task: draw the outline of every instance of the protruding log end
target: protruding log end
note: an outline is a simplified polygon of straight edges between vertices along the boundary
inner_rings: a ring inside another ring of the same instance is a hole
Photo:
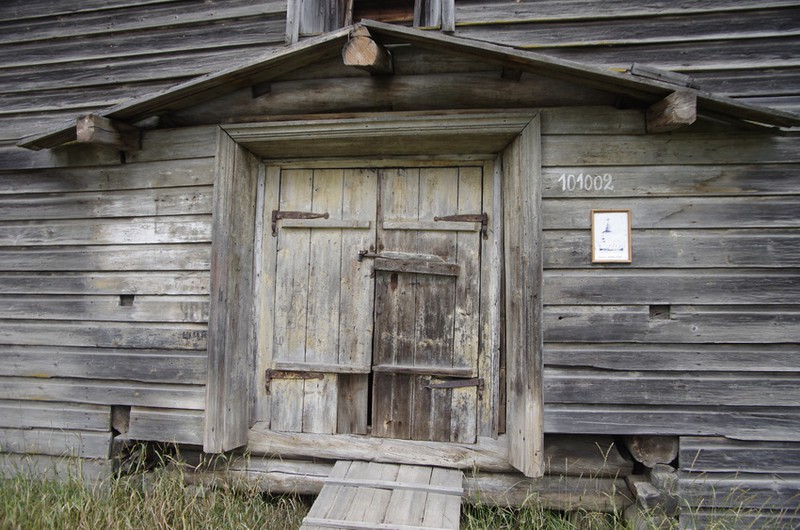
[[[391,53],[384,47],[374,41],[366,28],[362,27],[357,27],[351,34],[350,40],[345,45],[342,51],[343,61],[345,65],[363,69],[374,75],[391,75],[393,72],[393,66]]]

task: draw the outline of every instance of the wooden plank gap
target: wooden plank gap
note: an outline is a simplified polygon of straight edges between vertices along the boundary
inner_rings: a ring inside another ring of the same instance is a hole
[[[323,483],[352,487],[362,487],[393,490],[407,490],[459,496],[463,495],[464,491],[462,487],[454,487],[433,485],[420,483],[398,482],[387,480],[373,480],[357,478],[326,478]]]

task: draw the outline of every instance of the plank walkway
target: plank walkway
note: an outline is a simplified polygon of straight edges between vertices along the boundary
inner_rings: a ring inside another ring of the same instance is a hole
[[[422,528],[459,529],[461,500],[463,492],[461,471],[428,466],[387,464],[358,461],[338,461],[300,528],[306,530],[328,528],[413,530]]]

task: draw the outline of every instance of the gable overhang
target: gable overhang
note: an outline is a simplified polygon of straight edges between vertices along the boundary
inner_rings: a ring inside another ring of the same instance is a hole
[[[780,110],[757,106],[689,87],[678,87],[671,83],[614,71],[504,46],[366,20],[357,25],[366,28],[375,40],[383,44],[409,44],[425,49],[468,57],[501,66],[599,89],[649,103],[658,101],[679,90],[696,96],[698,114],[735,123],[775,127],[800,127],[800,115]],[[103,117],[129,123],[183,109],[210,100],[238,89],[263,83],[318,61],[336,56],[347,42],[354,27],[348,27],[236,65],[222,71],[204,75],[166,90],[117,105],[99,113]],[[76,126],[72,122],[58,129],[23,140],[18,146],[38,151],[76,141]]]

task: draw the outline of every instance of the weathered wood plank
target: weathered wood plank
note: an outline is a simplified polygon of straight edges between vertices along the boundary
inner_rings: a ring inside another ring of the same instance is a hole
[[[206,348],[207,326],[203,324],[163,324],[157,323],[135,324],[96,322],[78,322],[62,323],[55,321],[0,321],[0,342],[7,345],[40,346],[54,345],[111,348],[119,347],[136,348],[202,350]]]
[[[599,478],[546,476],[538,478],[527,478],[518,474],[478,473],[466,475],[464,481],[466,500],[486,505],[503,506],[524,506],[534,496],[544,509],[571,511],[580,509],[606,512],[619,511],[632,503],[623,478]]]
[[[142,32],[150,28],[158,28],[167,25],[176,26],[196,24],[210,20],[214,21],[266,14],[280,15],[285,9],[285,1],[273,0],[265,2],[257,7],[247,2],[236,0],[220,5],[199,6],[189,10],[178,2],[156,2],[145,0],[141,2],[113,2],[91,0],[87,3],[73,3],[69,1],[46,9],[38,2],[29,3],[15,2],[3,10],[0,20],[7,21],[17,21],[16,32],[12,30],[3,38],[3,42],[28,39],[35,34],[39,39],[43,36],[83,36],[89,27],[91,32],[104,33],[114,31],[137,31]],[[147,5],[148,17],[143,18],[137,16],[142,5]],[[23,27],[20,19],[27,19]]]
[[[541,202],[541,181],[540,120],[537,115],[503,154],[504,192],[506,201],[504,233],[505,245],[506,363],[507,391],[506,431],[509,436],[509,458],[512,465],[529,477],[541,476],[544,472],[543,460],[542,399],[542,342],[544,333],[542,300],[541,296],[543,252],[541,244],[542,217],[540,213]]]
[[[211,277],[211,302],[208,327],[208,383],[206,387],[206,425],[204,433],[204,450],[208,452],[223,452],[245,444],[250,421],[255,363],[253,348],[255,322],[253,297],[255,268],[253,251],[256,219],[257,188],[260,160],[233,141],[220,129],[217,144],[217,164],[215,172]]]
[[[764,269],[773,268],[793,268],[800,260],[800,248],[796,231],[789,229],[721,229],[699,230],[687,228],[665,230],[636,230],[634,240],[635,259],[633,263],[620,266],[607,265],[603,268],[669,268],[673,269],[696,268],[733,268],[756,267]],[[548,230],[543,233],[545,269],[573,269],[586,267],[591,261],[591,243],[589,231]]]
[[[0,458],[0,474],[5,477],[12,477],[18,475],[29,477],[64,480],[77,478],[86,483],[98,483],[111,477],[113,473],[113,462],[109,459],[96,459],[66,458],[60,456],[22,454],[1,453]]]
[[[709,1],[693,0],[668,1],[660,0],[639,0],[618,6],[597,3],[591,0],[575,1],[565,4],[559,1],[540,1],[533,5],[499,0],[494,2],[478,1],[457,3],[457,19],[460,24],[485,24],[530,21],[536,22],[593,19],[615,19],[626,17],[669,15],[694,15],[717,12],[733,12],[750,9],[764,9],[783,6],[794,6],[792,0],[747,1],[735,0],[713,0]]]
[[[716,406],[711,409],[707,407],[639,405],[545,404],[545,431],[551,433],[641,434],[732,436],[739,439],[758,440],[800,441],[800,409],[789,407],[736,407]]]
[[[0,194],[51,193],[109,191],[184,186],[204,186],[213,184],[213,158],[198,158],[178,161],[161,161],[112,167],[55,168],[26,170],[3,170],[0,174],[4,184],[0,190]]]
[[[41,428],[88,431],[110,431],[111,415],[109,406],[90,405],[71,403],[23,401],[15,400],[1,400],[0,405],[0,427],[22,429]]]
[[[200,127],[182,127],[178,129],[159,129],[145,132],[142,137],[142,150],[126,154],[127,163],[135,163],[159,161],[170,161],[202,158],[210,156],[215,150],[217,131],[217,126],[202,126]]]
[[[149,408],[133,406],[130,412],[130,426],[125,438],[131,440],[143,440],[179,444],[202,445],[203,441],[203,432],[205,417],[204,411]]]
[[[120,164],[119,152],[106,147],[82,144],[76,143],[49,150],[35,152],[20,148],[15,145],[19,138],[16,133],[9,134],[15,137],[12,142],[0,142],[0,169],[18,171],[24,169],[53,168],[67,166],[115,166]]]
[[[796,509],[772,510],[762,507],[751,510],[746,510],[741,508],[721,509],[710,509],[698,507],[689,507],[681,506],[681,512],[679,518],[679,527],[683,530],[692,530],[702,528],[724,527],[729,528],[741,527],[753,530],[772,530],[780,528],[795,528],[800,526],[800,517]]]
[[[790,136],[759,134],[722,134],[718,135],[691,133],[676,133],[662,136],[642,136],[620,135],[616,136],[574,135],[551,135],[542,137],[543,166],[568,166],[579,164],[590,166],[617,165],[651,165],[656,155],[660,164],[668,165],[691,164],[797,163],[800,159],[797,146],[799,138]]]
[[[676,494],[690,506],[701,506],[709,508],[761,509],[759,508],[796,510],[798,497],[800,499],[800,475],[795,474],[709,473],[698,474],[683,472],[679,472]]]
[[[204,296],[188,297],[136,296],[131,300],[121,300],[119,296],[10,296],[0,295],[0,319],[13,320],[58,320],[81,321],[126,322],[166,322],[203,323],[208,321],[208,298]]]
[[[52,194],[44,196],[0,196],[0,215],[6,220],[76,219],[77,218],[154,216],[198,214],[211,214],[212,190],[208,187],[190,187],[147,190],[120,191],[99,193],[95,192],[81,192],[66,194]]]
[[[141,130],[124,122],[109,119],[96,114],[88,114],[77,117],[76,140],[80,143],[84,143],[108,146],[123,151],[135,151],[141,149]]]
[[[0,223],[0,246],[105,245],[112,245],[125,242],[131,244],[195,243],[211,241],[211,218],[207,215],[191,216],[145,217],[114,219],[33,221]]]
[[[128,380],[155,383],[159,382],[202,385],[206,380],[206,352],[156,350],[101,348],[94,349],[62,346],[5,346],[0,354],[0,376],[10,376],[44,378],[61,378],[65,377],[113,380],[124,379]]]
[[[11,249],[0,248],[0,270],[11,273],[29,271],[70,273],[76,271],[89,271],[104,274],[104,271],[148,271],[138,278],[140,284],[148,284],[147,275],[154,271],[171,270],[178,280],[184,283],[186,279],[183,275],[198,271],[207,276],[210,265],[211,250],[209,244],[182,245],[143,245],[129,246],[125,245],[50,247],[27,247]],[[43,278],[43,284],[36,287],[45,287],[47,280]],[[122,287],[116,291],[121,292],[128,289]],[[66,284],[70,278],[61,278]]]
[[[659,270],[648,271],[632,270],[594,270],[547,271],[544,276],[544,304],[575,305],[614,304],[711,304],[719,305],[792,304],[800,301],[800,272],[791,269],[730,271],[688,269],[681,271]]]
[[[543,193],[545,198],[599,198],[621,196],[627,197],[640,196],[644,197],[663,196],[721,196],[792,195],[796,193],[792,178],[800,168],[795,164],[765,164],[761,165],[722,165],[700,166],[696,165],[630,166],[568,166],[543,168]],[[591,176],[592,182],[587,181]]]
[[[353,112],[370,112],[387,108],[397,111],[415,111],[421,108],[420,101],[425,101],[424,109],[480,108],[489,109],[551,107],[577,105],[613,105],[614,96],[608,92],[579,86],[575,84],[535,75],[525,75],[519,82],[510,82],[501,78],[497,71],[418,75],[394,75],[380,83],[371,78],[355,77],[328,79],[312,79],[277,81],[270,83],[270,96],[253,99],[250,89],[243,89],[224,95],[219,99],[175,112],[175,116],[183,122],[196,125],[218,123],[227,119],[252,121],[254,116],[330,113],[347,109]],[[354,101],[352,94],[359,94],[359,98]],[[3,76],[0,72],[0,88]]]
[[[619,342],[680,343],[780,343],[790,342],[800,333],[800,314],[794,306],[764,306],[755,308],[746,306],[708,306],[704,307],[674,306],[670,308],[670,318],[651,318],[649,306],[546,306],[544,312],[545,342]]]
[[[173,272],[149,272],[136,274],[107,272],[83,273],[62,272],[57,274],[49,273],[36,274],[30,273],[0,273],[0,294],[61,294],[156,295],[207,295],[209,291],[209,273],[205,271],[197,272],[189,271]]]
[[[615,404],[701,406],[720,406],[725,405],[791,407],[797,404],[800,394],[798,387],[798,378],[795,374],[699,373],[621,372],[609,373],[578,369],[545,368],[544,399],[549,403],[586,403],[588,399],[595,404]]]
[[[46,401],[59,401],[94,404],[134,405],[148,407],[175,408],[202,410],[204,403],[204,388],[198,385],[151,384],[117,381],[97,381],[73,379],[42,379],[6,377],[0,379],[0,399],[8,399]]]
[[[8,453],[39,454],[67,457],[94,458],[108,458],[112,439],[112,432],[83,431],[40,429],[22,429],[0,428],[0,439],[3,445],[3,451]]]
[[[750,345],[732,344],[728,345],[706,344],[675,345],[669,344],[606,344],[546,343],[544,351],[544,364],[550,366],[592,367],[601,370],[621,370],[663,371],[740,372],[756,371],[771,372],[800,372],[800,361],[797,357],[795,347],[790,344],[756,344]]]
[[[680,454],[681,470],[696,472],[766,473],[778,473],[783,474],[800,473],[800,444],[781,442],[743,442],[720,437],[680,437]]]
[[[592,208],[631,209],[634,233],[637,229],[660,228],[773,228],[796,227],[800,224],[795,213],[800,207],[800,200],[795,196],[782,197],[678,198],[666,200],[660,198],[612,199],[554,199],[543,201],[542,210],[543,223],[546,229],[584,229],[589,227],[589,212]],[[634,236],[634,261],[637,247]]]

